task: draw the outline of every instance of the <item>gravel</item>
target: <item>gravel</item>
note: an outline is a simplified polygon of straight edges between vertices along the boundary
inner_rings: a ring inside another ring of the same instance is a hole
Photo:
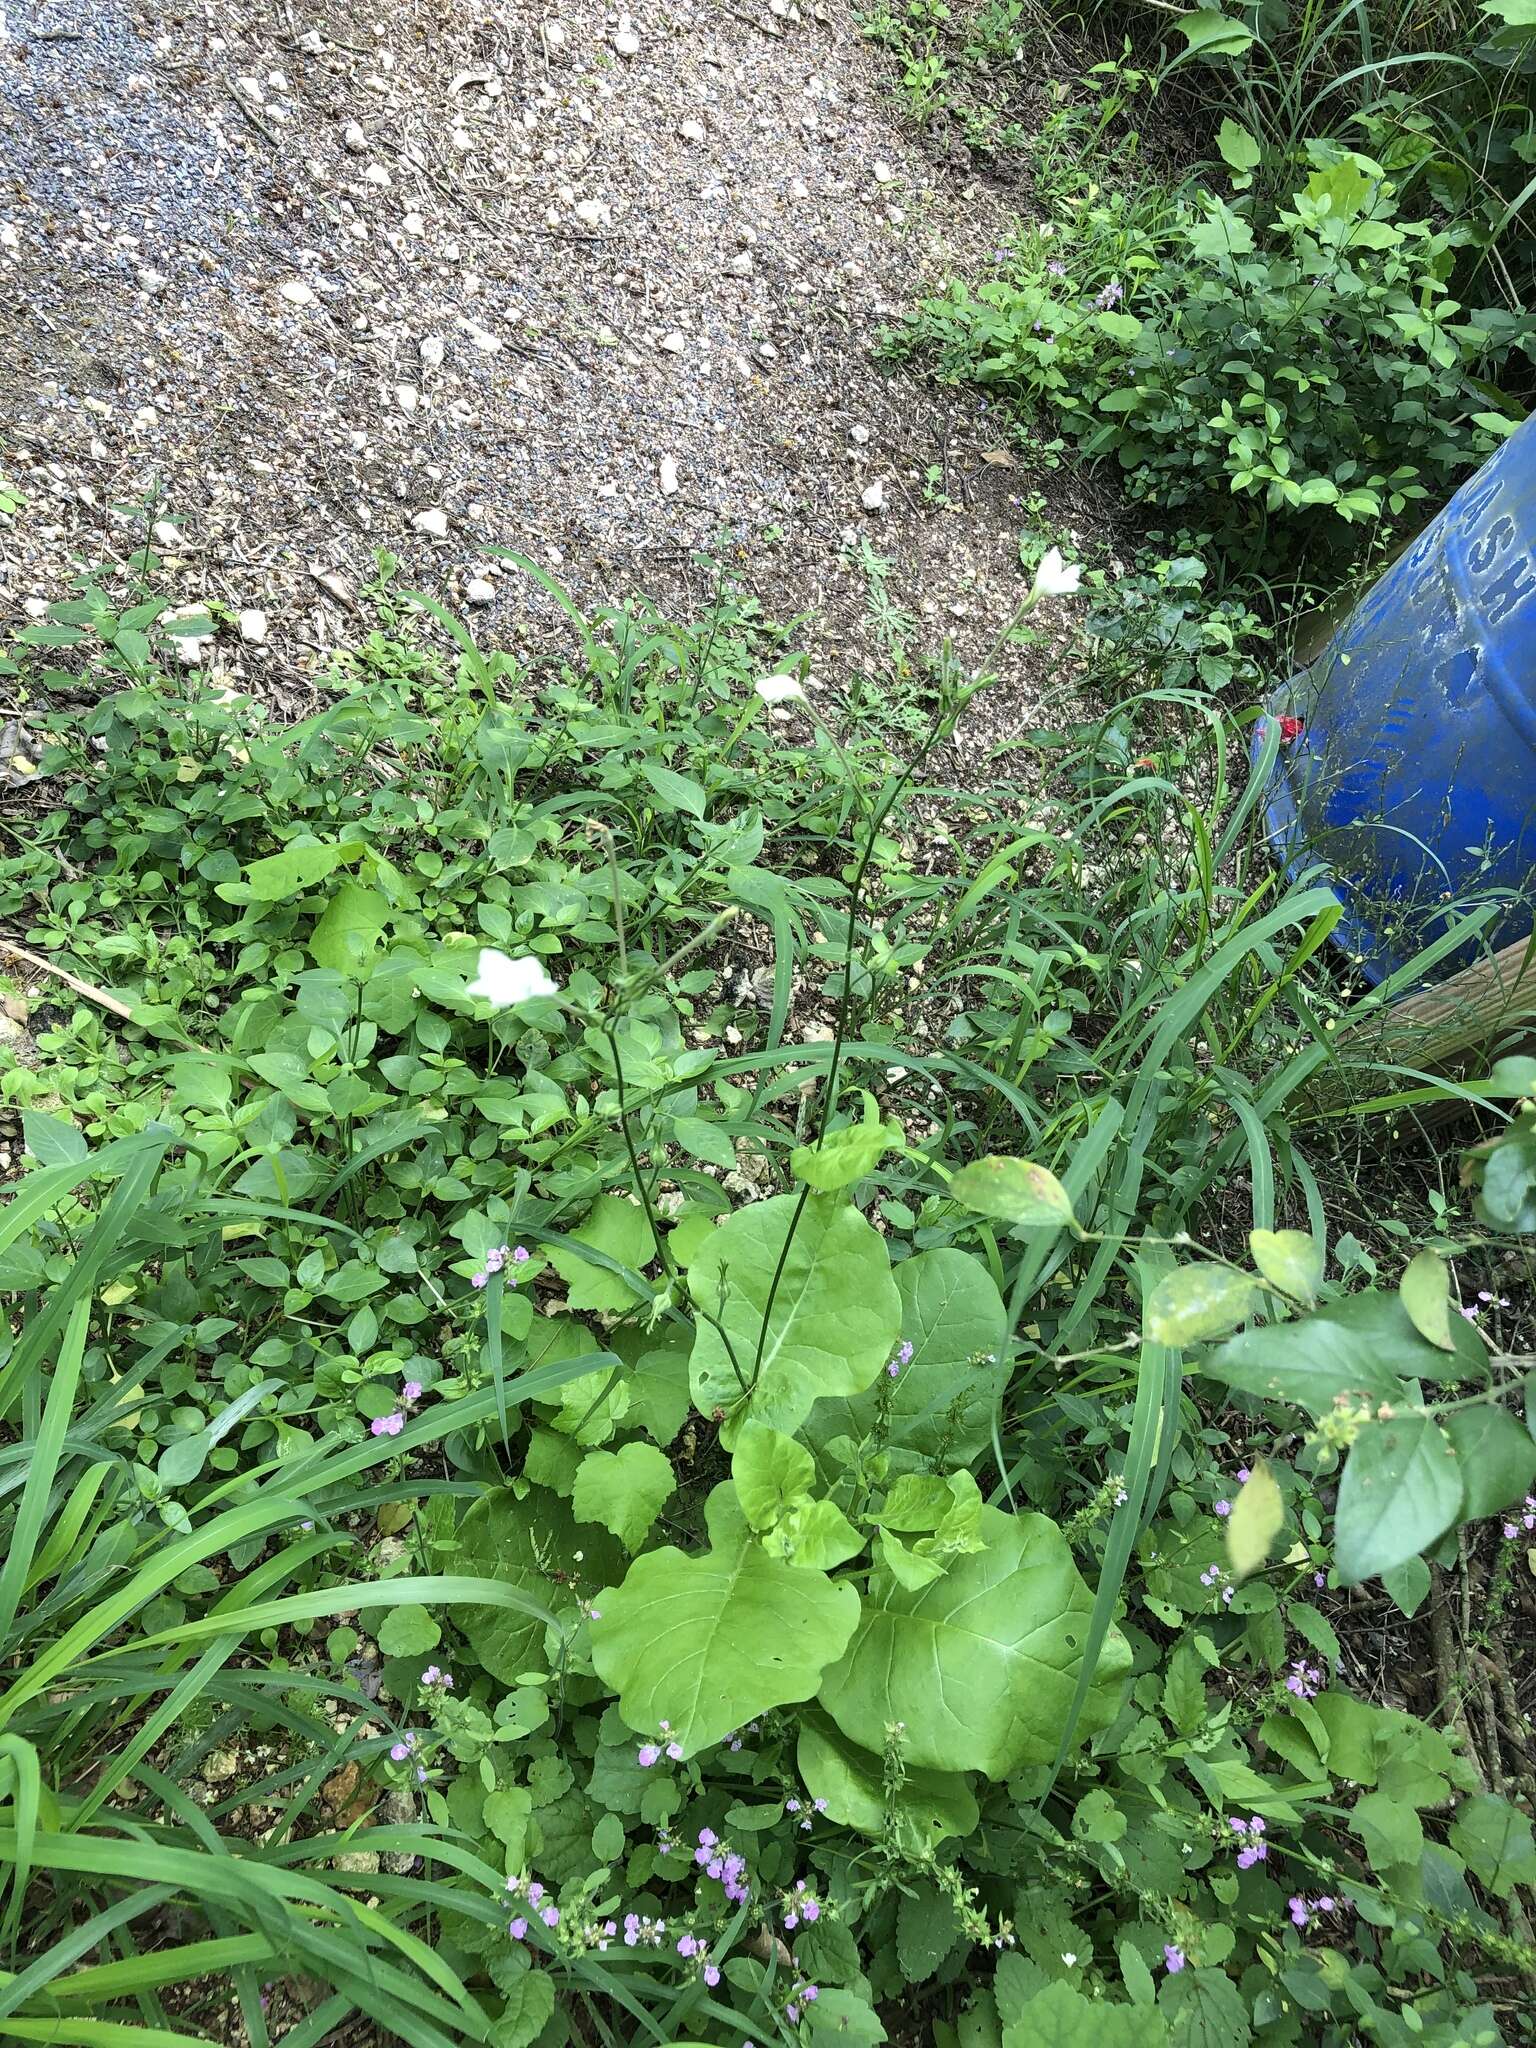
[[[406,579],[477,612],[477,629],[506,641],[549,638],[560,618],[546,592],[486,556],[498,546],[529,555],[587,604],[641,590],[678,606],[699,602],[725,559],[780,617],[801,616],[819,671],[833,677],[862,644],[865,582],[848,549],[862,535],[893,561],[890,594],[921,618],[928,643],[986,644],[1018,595],[1021,500],[1038,488],[1067,527],[1093,523],[1071,479],[1031,463],[975,398],[935,391],[872,360],[872,341],[927,286],[986,265],[1022,198],[924,150],[885,98],[883,64],[846,9],[676,1],[632,16],[585,5],[448,10],[411,0],[374,9],[248,8],[215,0],[157,11],[122,0],[0,0],[0,325],[12,337],[0,363],[7,470],[29,501],[0,548],[0,623],[18,623],[29,600],[59,597],[79,560],[122,559],[160,519],[172,596],[227,606],[232,621],[210,658],[292,708],[337,636],[358,630],[353,594],[386,548]],[[1017,725],[1033,694],[1019,670],[1005,724]]]

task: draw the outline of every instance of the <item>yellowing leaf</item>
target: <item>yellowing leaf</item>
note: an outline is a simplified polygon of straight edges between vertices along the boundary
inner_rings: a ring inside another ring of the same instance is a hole
[[[1398,1289],[1404,1310],[1420,1335],[1438,1348],[1449,1351],[1455,1349],[1450,1327],[1450,1277],[1444,1262],[1434,1251],[1426,1249],[1416,1254],[1404,1273]]]
[[[1281,1491],[1268,1466],[1260,1461],[1238,1493],[1227,1521],[1226,1538],[1229,1565],[1234,1579],[1242,1580],[1264,1566],[1285,1519]]]

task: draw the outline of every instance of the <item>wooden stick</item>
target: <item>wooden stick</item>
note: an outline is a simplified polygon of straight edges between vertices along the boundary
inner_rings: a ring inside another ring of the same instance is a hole
[[[1339,1061],[1321,1070],[1305,1094],[1308,1109],[1336,1108],[1392,1091],[1402,1084],[1381,1074],[1381,1066],[1402,1066],[1435,1073],[1458,1068],[1500,1032],[1513,1031],[1522,1039],[1536,1036],[1536,937],[1517,942],[1453,975],[1445,982],[1403,998],[1392,1006],[1361,1020],[1339,1036]],[[1454,1113],[1459,1105],[1455,1100],[1416,1107],[1421,1119]]]

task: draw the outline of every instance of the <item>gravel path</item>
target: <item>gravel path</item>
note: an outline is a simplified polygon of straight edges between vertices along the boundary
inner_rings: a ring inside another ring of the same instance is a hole
[[[978,261],[1007,233],[1013,196],[923,152],[882,99],[882,67],[845,4],[808,10],[796,0],[682,0],[628,17],[582,4],[479,14],[412,1],[326,10],[174,0],[157,13],[126,0],[0,0],[0,466],[28,494],[28,511],[0,544],[0,625],[61,594],[70,557],[122,556],[143,531],[121,512],[161,487],[160,538],[180,598],[214,598],[254,617],[211,658],[256,675],[281,702],[338,635],[355,629],[351,598],[382,547],[400,555],[405,576],[490,619],[500,640],[541,631],[548,600],[485,551],[498,544],[532,555],[586,603],[643,590],[676,603],[699,597],[709,552],[735,562],[778,616],[806,613],[820,658],[857,636],[864,580],[848,553],[859,534],[895,563],[892,592],[935,629],[981,640],[1016,593],[1019,505],[1028,480],[975,402],[934,393],[871,362],[871,339],[924,285]]]

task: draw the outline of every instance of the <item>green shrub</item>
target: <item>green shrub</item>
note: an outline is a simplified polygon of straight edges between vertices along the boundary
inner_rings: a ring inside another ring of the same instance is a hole
[[[1098,192],[1082,173],[1070,219],[1024,235],[1003,276],[974,288],[961,283],[925,305],[897,345],[932,354],[943,376],[1000,388],[1027,413],[1047,404],[1087,456],[1114,455],[1131,496],[1170,511],[1195,513],[1234,544],[1274,519],[1339,540],[1342,525],[1390,518],[1443,492],[1514,424],[1489,388],[1511,346],[1531,325],[1503,311],[1463,308],[1446,289],[1463,230],[1397,218],[1392,181],[1366,156],[1316,145],[1311,171],[1286,205],[1269,210],[1240,188],[1228,196],[1194,185],[1169,205]],[[1228,144],[1242,158],[1245,138],[1234,129]]]

